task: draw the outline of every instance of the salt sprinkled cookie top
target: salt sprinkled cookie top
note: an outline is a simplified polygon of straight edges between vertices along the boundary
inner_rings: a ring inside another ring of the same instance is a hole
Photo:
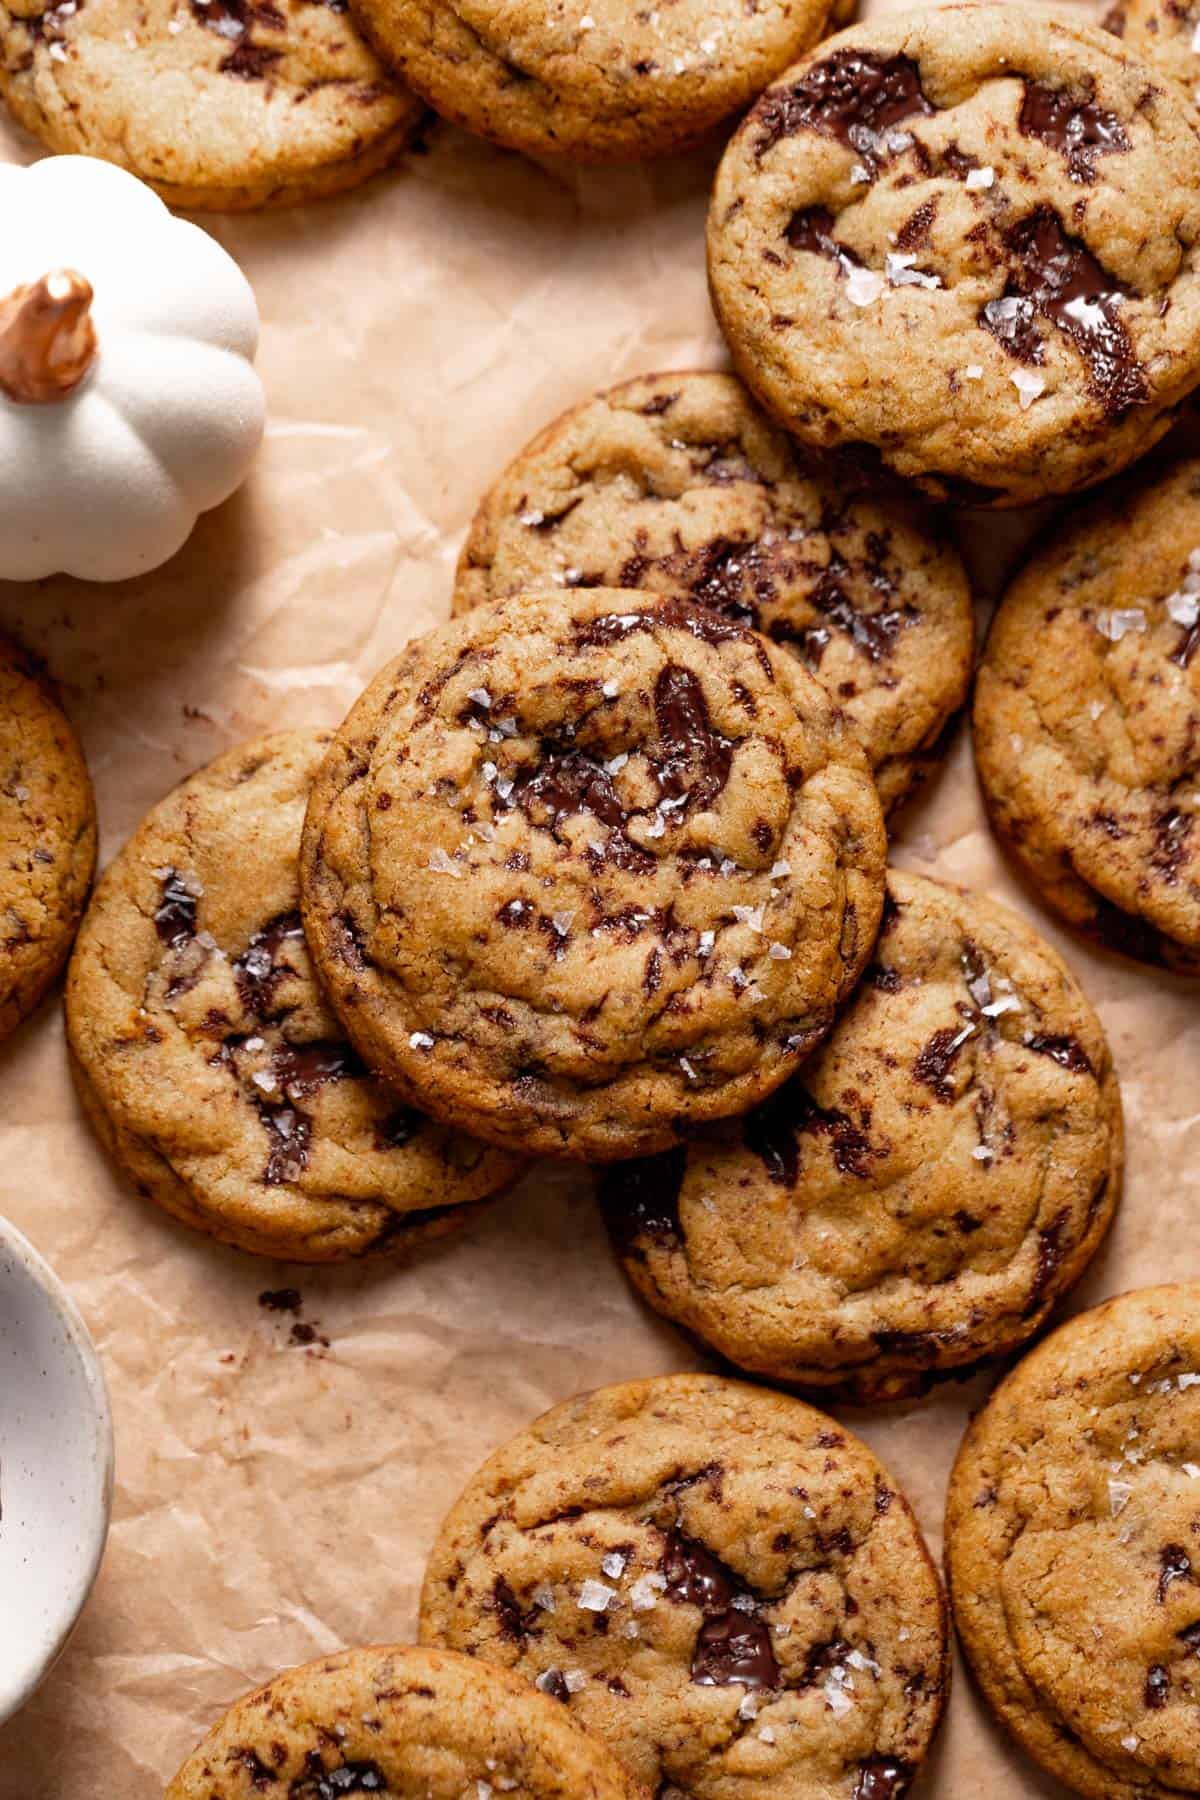
[[[430,1559],[421,1607],[421,1640],[462,1649],[523,1674],[611,1745],[648,1793],[717,1800],[735,1792],[746,1800],[902,1800],[926,1754],[942,1711],[948,1677],[945,1609],[940,1584],[908,1505],[868,1448],[828,1416],[785,1396],[709,1376],[681,1375],[603,1389],[556,1407],[489,1459],[452,1509]]]
[[[91,154],[117,163],[153,184],[172,204],[230,209],[315,197],[352,185],[391,159],[412,135],[424,109],[398,86],[362,40],[342,0],[58,0],[5,0],[0,6],[0,90],[19,121],[55,151]]]
[[[881,463],[938,496],[1008,506],[1094,482],[1147,450],[1200,377],[1200,137],[1192,110],[1107,33],[1021,6],[956,6],[880,18],[837,37],[786,74],[753,108],[722,159],[708,226],[713,299],[742,375],[774,414],[803,440]]]
[[[735,376],[676,371],[637,379],[585,402],[555,422],[514,459],[481,504],[459,563],[456,611],[532,586],[621,586],[684,594],[725,617],[750,625],[794,653],[843,711],[865,749],[886,807],[895,806],[938,756],[946,725],[965,697],[972,672],[973,628],[970,590],[959,558],[921,513],[893,498],[853,491],[820,466],[805,468],[792,444],[765,419]]]
[[[927,1373],[1002,1353],[1033,1334],[1097,1248],[1117,1201],[1122,1142],[1120,1104],[1111,1058],[1099,1021],[1061,960],[1020,918],[982,897],[890,870],[885,920],[869,969],[821,1049],[771,1098],[745,1118],[694,1136],[685,1149],[611,1168],[600,1185],[605,1212],[628,1273],[650,1303],[744,1368],[807,1386],[846,1385],[863,1399],[918,1389]]]
[[[403,1647],[351,1649],[281,1674],[234,1705],[184,1765],[166,1791],[166,1800],[336,1800],[344,1796],[376,1796],[378,1800],[491,1800],[491,1796],[510,1795],[516,1800],[644,1800],[638,1789],[605,1746],[581,1732],[556,1705],[508,1673],[451,1653]]]
[[[431,633],[380,674],[348,717],[313,791],[302,859],[305,917],[320,969],[345,1025],[369,1062],[435,1113],[496,1142],[552,1154],[609,1159],[671,1144],[686,1125],[739,1111],[774,1088],[828,1030],[836,1006],[864,965],[880,919],[885,848],[881,809],[861,753],[818,685],[790,657],[750,630],[679,599],[603,590],[516,598],[477,610]]]
[[[342,1034],[313,973],[299,913],[297,865],[305,803],[329,740],[322,733],[276,733],[229,752],[182,784],[152,811],[105,873],[76,944],[68,988],[68,1035],[90,1107],[117,1154],[151,1197],[198,1228],[249,1250],[311,1262],[335,1261],[381,1249],[397,1250],[450,1224],[461,1203],[479,1201],[513,1177],[515,1160],[436,1125],[374,1080]]]
[[[744,108],[772,77],[820,36],[831,9],[827,0],[682,0],[632,7],[619,0],[565,0],[551,8],[525,0],[353,0],[367,34],[406,81],[444,116],[503,145],[535,156],[560,154],[585,162],[660,155],[695,141],[723,118]]]
[[[995,617],[976,688],[975,739],[979,770],[994,822],[1047,899],[1074,924],[1128,955],[1200,974],[1200,461],[1190,460],[1151,471],[1100,499],[1057,529],[1014,580]]]
[[[1126,1294],[1068,1322],[1034,1350],[998,1390],[967,1435],[952,1476],[947,1517],[948,1561],[956,1625],[985,1693],[1012,1734],[1044,1767],[1093,1800],[1163,1800],[1200,1789],[1200,1327],[1200,1285],[1187,1284]]]

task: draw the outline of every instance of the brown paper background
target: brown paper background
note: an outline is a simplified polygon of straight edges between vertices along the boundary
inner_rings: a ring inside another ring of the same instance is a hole
[[[58,1004],[51,1002],[0,1051],[0,1206],[70,1281],[105,1359],[116,1419],[118,1481],[111,1538],[101,1578],[68,1653],[31,1707],[0,1732],[0,1800],[158,1800],[165,1781],[228,1701],[272,1672],[347,1643],[410,1638],[423,1562],[443,1513],[485,1454],[546,1407],[587,1386],[698,1365],[692,1349],[630,1296],[592,1211],[587,1174],[542,1166],[475,1233],[402,1270],[295,1271],[213,1247],[128,1194],[102,1162],[71,1095]],[[548,171],[437,126],[423,155],[344,200],[280,215],[206,221],[253,279],[265,323],[260,358],[272,420],[251,482],[162,571],[112,590],[66,581],[0,587],[0,620],[47,656],[81,730],[98,790],[105,860],[171,784],[243,736],[287,724],[337,723],[367,678],[410,637],[445,616],[454,557],[479,492],[536,428],[589,391],[640,371],[724,362],[705,292],[701,225],[715,151],[641,170]],[[899,823],[896,861],[967,883],[1021,906],[1067,955],[1103,1016],[1123,1080],[1130,1148],[1125,1206],[1114,1235],[1075,1302],[1200,1270],[1200,1014],[1196,988],[1085,950],[1014,886],[986,829],[963,733],[946,772]],[[869,1439],[911,1496],[937,1550],[946,1472],[969,1411],[990,1385],[984,1377],[907,1406],[842,1415]],[[923,1793],[961,1800],[1058,1794],[991,1730],[962,1678]],[[288,1326],[258,1308],[258,1292],[295,1283],[332,1344],[321,1354],[287,1347]],[[1014,519],[966,522],[963,544],[988,588],[1026,527]],[[28,161],[34,147],[0,125],[0,157]]]

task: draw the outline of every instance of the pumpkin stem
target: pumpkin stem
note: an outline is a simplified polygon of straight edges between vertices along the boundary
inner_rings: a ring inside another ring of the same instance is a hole
[[[9,400],[26,405],[61,402],[81,384],[97,353],[97,341],[90,310],[93,297],[92,285],[76,270],[55,270],[33,283],[20,286],[0,302],[0,390]]]

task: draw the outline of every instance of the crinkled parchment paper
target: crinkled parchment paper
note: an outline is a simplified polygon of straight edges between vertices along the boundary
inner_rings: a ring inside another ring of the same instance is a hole
[[[294,1271],[214,1247],[126,1192],[101,1160],[71,1095],[58,1004],[51,1001],[0,1053],[0,1206],[68,1278],[104,1356],[117,1420],[118,1484],[111,1540],[101,1578],[71,1647],[37,1699],[0,1733],[0,1800],[158,1800],[165,1781],[228,1701],[272,1672],[347,1643],[410,1638],[423,1562],[443,1513],[485,1454],[546,1407],[589,1385],[697,1366],[693,1350],[631,1298],[592,1210],[586,1173],[541,1167],[475,1231],[402,1270]],[[105,859],[176,780],[246,735],[287,724],[335,724],[383,660],[445,614],[455,554],[478,495],[511,454],[549,418],[592,390],[640,371],[724,362],[704,288],[702,221],[715,151],[645,170],[547,171],[438,127],[406,166],[342,201],[275,216],[208,222],[254,281],[265,322],[260,364],[272,409],[267,441],[251,481],[165,570],[111,591],[66,581],[0,588],[0,620],[48,657],[80,727],[98,790]],[[1194,988],[1091,952],[1058,930],[1012,882],[986,829],[964,735],[943,776],[901,820],[895,859],[1013,901],[1065,952],[1103,1016],[1123,1080],[1131,1149],[1124,1212],[1076,1304],[1200,1268],[1200,1001]],[[911,1495],[936,1550],[947,1469],[967,1418],[990,1384],[983,1377],[889,1411],[848,1413]],[[925,1793],[968,1800],[1055,1792],[984,1720],[967,1679],[959,1679]],[[964,545],[988,595],[1024,528],[1012,520],[963,523]],[[259,1308],[259,1292],[295,1284],[329,1346],[293,1347],[289,1318]],[[34,147],[8,132],[0,156],[28,161]]]

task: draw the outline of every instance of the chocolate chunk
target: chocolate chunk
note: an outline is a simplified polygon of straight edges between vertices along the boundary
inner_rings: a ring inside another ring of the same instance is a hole
[[[1168,885],[1173,885],[1178,881],[1188,859],[1194,818],[1178,811],[1168,810],[1159,815],[1155,822],[1155,847],[1152,859],[1152,866]]]
[[[1050,1223],[1039,1232],[1037,1258],[1034,1279],[1025,1311],[1027,1317],[1037,1310],[1043,1302],[1049,1286],[1063,1259],[1066,1246],[1064,1242],[1070,1221],[1069,1212],[1065,1209],[1058,1213]]]
[[[912,1765],[897,1758],[876,1754],[860,1763],[856,1777],[852,1800],[897,1800],[908,1791],[916,1770]]]
[[[234,43],[244,38],[249,24],[249,9],[245,0],[191,0],[191,10],[201,25],[218,35]]]
[[[310,1151],[311,1122],[307,1116],[292,1106],[273,1104],[260,1100],[256,1105],[272,1142],[263,1178],[267,1185],[281,1185],[298,1177],[307,1165]]]
[[[715,1556],[702,1545],[673,1528],[667,1539],[660,1566],[667,1583],[666,1597],[675,1602],[695,1605],[707,1614],[726,1612],[743,1589],[735,1575]]]
[[[536,766],[519,774],[513,785],[513,801],[533,823],[553,830],[562,818],[585,811],[590,812],[605,824],[621,831],[629,817],[616,794],[611,777],[601,763],[577,748],[557,745],[547,741]]]
[[[943,1028],[933,1034],[914,1062],[913,1073],[916,1080],[932,1089],[939,1101],[947,1104],[953,1102],[955,1093],[951,1072],[963,1046],[971,1034],[969,1029]]]
[[[234,976],[242,1002],[257,1018],[265,1020],[271,1016],[276,988],[282,979],[297,972],[290,963],[280,963],[280,956],[286,943],[304,939],[300,913],[293,911],[276,918],[252,936],[246,949],[233,963]]]
[[[611,1165],[601,1174],[598,1197],[609,1229],[619,1247],[628,1252],[644,1234],[659,1243],[677,1243],[682,1237],[678,1206],[687,1160],[686,1148],[680,1147],[656,1156]]]
[[[522,1643],[529,1635],[536,1635],[540,1624],[539,1610],[535,1605],[524,1613],[511,1587],[503,1577],[497,1577],[493,1589],[493,1610],[499,1623],[501,1635],[513,1642]]]
[[[826,207],[816,206],[794,212],[785,233],[786,239],[791,248],[822,256],[836,263],[843,276],[860,265],[857,258],[835,238],[833,216]]]
[[[1096,105],[1091,97],[1078,101],[1065,90],[1026,80],[1018,124],[1023,134],[1035,136],[1064,154],[1072,180],[1090,185],[1096,178],[1095,160],[1098,156],[1128,151],[1130,142],[1116,115]]]
[[[699,640],[714,646],[724,642],[743,641],[754,644],[753,635],[745,627],[707,611],[687,601],[668,598],[637,612],[605,614],[578,624],[574,636],[579,647],[601,647],[621,641],[639,632],[650,632],[662,626],[684,629]]]
[[[1192,1564],[1186,1551],[1181,1545],[1171,1544],[1164,1547],[1160,1553],[1160,1573],[1157,1584],[1157,1599],[1160,1605],[1165,1603],[1167,1590],[1174,1581],[1191,1578]]]
[[[1024,1039],[1025,1047],[1038,1054],[1048,1056],[1065,1068],[1073,1072],[1095,1076],[1095,1072],[1088,1056],[1082,1045],[1075,1038],[1063,1036],[1035,1035]]]
[[[348,1044],[335,1041],[318,1041],[302,1046],[283,1045],[272,1056],[272,1069],[280,1085],[291,1100],[296,1101],[308,1097],[330,1082],[365,1076],[368,1072],[358,1055]]]
[[[1039,364],[1045,359],[1035,319],[1043,317],[1072,341],[1087,366],[1090,388],[1110,416],[1117,417],[1147,398],[1146,378],[1120,314],[1120,305],[1132,292],[1116,277],[1109,274],[1081,241],[1067,234],[1055,212],[1042,207],[1019,222],[1007,233],[1006,244],[1014,260],[1004,296],[983,306],[979,322],[1016,361]]]
[[[341,1800],[342,1796],[363,1793],[387,1795],[389,1791],[384,1773],[373,1761],[348,1762],[335,1769],[327,1770],[323,1767],[319,1755],[313,1751],[309,1759],[312,1764],[309,1773],[294,1780],[289,1789],[290,1800]]]
[[[663,753],[652,760],[660,791],[667,798],[684,798],[701,810],[707,809],[727,784],[732,758],[732,743],[712,727],[703,688],[695,674],[679,665],[669,664],[660,672],[655,685],[654,700],[655,715]]]
[[[869,1160],[874,1153],[866,1133],[841,1110],[820,1108],[798,1077],[793,1077],[743,1120],[742,1130],[745,1146],[762,1160],[771,1179],[782,1186],[795,1186],[799,1171],[797,1133],[821,1134],[828,1138],[831,1158],[840,1173],[866,1179]]]
[[[1159,1710],[1166,1705],[1169,1694],[1170,1681],[1168,1671],[1164,1666],[1155,1664],[1149,1668],[1144,1685],[1144,1702],[1148,1709]]]
[[[264,78],[268,70],[281,60],[282,52],[264,47],[244,40],[219,65],[221,71],[243,80],[258,80]]]
[[[230,1762],[240,1765],[247,1775],[252,1786],[259,1791],[264,1791],[274,1786],[276,1781],[275,1773],[264,1763],[255,1750],[249,1747],[243,1747],[232,1752],[229,1758]]]
[[[161,902],[154,914],[154,924],[160,940],[173,947],[180,946],[195,936],[196,928],[198,900],[179,873],[171,868],[160,876]]]
[[[698,1685],[720,1686],[737,1684],[749,1689],[775,1690],[780,1686],[780,1678],[768,1626],[761,1620],[740,1610],[733,1609],[705,1621],[698,1636],[691,1667],[691,1680]]]
[[[556,1668],[550,1668],[539,1677],[536,1684],[543,1693],[565,1704],[569,1703],[570,1693],[562,1671]]]
[[[813,66],[796,82],[769,90],[751,115],[756,129],[756,153],[759,159],[783,138],[808,130],[837,139],[866,157],[878,148],[878,136],[912,116],[933,114],[934,109],[923,92],[918,64],[906,56],[886,58],[866,50],[842,49]]]

